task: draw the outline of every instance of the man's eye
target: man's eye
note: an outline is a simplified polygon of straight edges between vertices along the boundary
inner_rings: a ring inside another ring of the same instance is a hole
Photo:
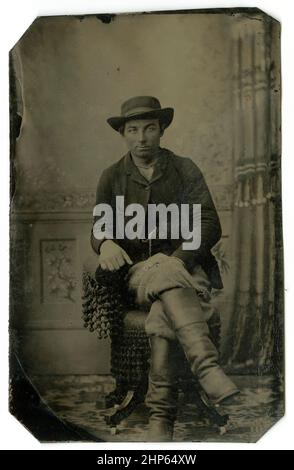
[[[129,128],[128,131],[129,133],[133,133],[137,131],[137,129],[133,128]]]

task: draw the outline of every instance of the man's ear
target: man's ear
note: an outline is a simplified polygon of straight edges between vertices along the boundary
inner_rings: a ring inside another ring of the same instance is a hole
[[[160,127],[160,136],[162,137],[164,133],[165,129],[165,125],[163,124],[161,124]]]
[[[121,136],[124,136],[125,125],[122,125],[119,129],[119,134],[120,132]]]

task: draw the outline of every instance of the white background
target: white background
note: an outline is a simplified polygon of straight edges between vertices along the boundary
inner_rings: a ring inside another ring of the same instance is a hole
[[[220,0],[220,1],[141,0],[141,2],[130,0],[12,0],[1,3],[1,37],[0,90],[1,132],[0,143],[1,147],[0,188],[1,192],[0,203],[1,226],[0,259],[1,290],[0,361],[1,374],[0,399],[0,449],[69,449],[94,449],[98,450],[111,449],[167,449],[174,450],[184,448],[212,450],[218,449],[229,450],[294,449],[294,388],[293,384],[294,380],[294,337],[294,319],[294,290],[291,276],[294,270],[293,247],[294,232],[293,227],[292,210],[294,163],[293,127],[294,99],[294,66],[294,15],[293,0],[260,0],[241,2]],[[281,22],[282,26],[282,155],[283,219],[285,259],[286,339],[286,415],[256,444],[213,444],[197,443],[139,444],[131,443],[109,444],[84,444],[80,443],[64,444],[41,444],[8,413],[8,286],[9,260],[8,256],[9,238],[8,232],[9,226],[8,218],[9,198],[9,121],[8,52],[23,34],[37,16],[50,15],[143,11],[208,8],[216,7],[258,7]]]

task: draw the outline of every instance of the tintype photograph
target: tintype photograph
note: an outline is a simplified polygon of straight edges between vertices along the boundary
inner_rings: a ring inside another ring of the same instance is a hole
[[[38,16],[10,51],[10,145],[11,155],[10,258],[10,412],[41,442],[256,442],[284,415],[284,329],[281,179],[281,109],[280,22],[259,9],[237,8],[118,14]]]

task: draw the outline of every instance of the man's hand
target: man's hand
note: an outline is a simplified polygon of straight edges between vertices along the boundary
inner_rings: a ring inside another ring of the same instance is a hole
[[[130,258],[126,252],[119,246],[111,240],[107,240],[102,243],[100,250],[99,263],[102,270],[116,271],[126,263],[133,264],[132,260]]]

